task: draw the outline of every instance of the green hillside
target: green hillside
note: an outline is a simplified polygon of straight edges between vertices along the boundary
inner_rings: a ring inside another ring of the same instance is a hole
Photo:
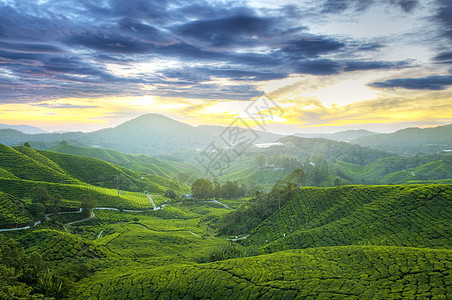
[[[48,150],[50,151],[96,158],[122,166],[126,168],[137,172],[160,176],[173,180],[178,180],[182,182],[187,182],[192,177],[191,181],[193,181],[195,177],[199,177],[203,174],[199,169],[193,166],[179,162],[175,162],[161,159],[145,155],[125,154],[112,150],[97,148],[80,147],[62,143]]]
[[[23,202],[12,196],[6,193],[0,192],[0,228],[5,227],[10,227],[7,225],[27,224],[31,220],[31,216],[27,211]]]
[[[157,211],[129,212],[95,209],[94,218],[63,228],[50,222],[29,231],[7,233],[17,238],[28,254],[38,253],[61,274],[67,272],[66,266],[83,265],[88,271],[78,278],[68,299],[220,299],[237,298],[290,299],[294,298],[321,299],[412,299],[420,298],[447,299],[452,293],[452,271],[451,217],[452,185],[397,185],[393,186],[344,186],[332,188],[303,188],[284,205],[253,230],[248,238],[232,243],[214,232],[215,220],[228,217],[234,212],[218,204],[199,202],[170,204]],[[51,185],[61,189],[65,197],[73,197],[87,187],[73,184],[47,183],[46,188],[51,191]],[[91,187],[92,195],[104,206],[114,205],[115,196],[107,197],[109,190],[98,187]],[[131,195],[121,195],[122,203],[132,203]],[[16,180],[18,188],[34,181]],[[222,251],[224,256],[211,256]],[[228,249],[236,249],[232,256]],[[239,209],[247,209],[248,203]]]
[[[247,243],[261,245],[268,251],[274,252],[286,249],[352,245],[398,246],[411,247],[452,249],[450,237],[452,233],[452,187],[448,185],[414,185],[412,186],[348,186],[332,188],[303,188],[290,202],[252,231]]]
[[[408,183],[413,181],[420,182],[424,180],[429,181],[425,183],[431,183],[435,180],[452,179],[452,154],[448,154],[444,153],[431,156],[417,156],[391,157],[380,159],[372,164],[362,165],[347,163],[340,161],[336,161],[332,166],[331,171],[336,175],[350,183],[367,184],[395,184]]]
[[[19,179],[16,176],[9,172],[1,168],[0,169],[0,178],[17,179]]]
[[[331,247],[286,251],[250,258],[242,258],[206,264],[169,266],[146,270],[123,270],[118,274],[102,273],[86,281],[80,290],[77,299],[251,299],[398,299],[446,299],[452,292],[451,270],[452,266],[452,251],[393,247],[353,247]]]
[[[155,174],[145,175],[99,159],[87,157],[33,149],[22,146],[13,148],[0,144],[0,178],[18,179],[52,183],[78,184],[79,185],[85,183],[108,188],[118,188],[122,190],[141,192],[146,190],[152,193],[156,193],[163,194],[167,188],[171,188],[179,193],[188,192],[188,187],[173,180]],[[178,179],[175,174],[174,179]]]
[[[38,150],[40,154],[55,162],[57,164],[67,173],[83,182],[91,184],[102,183],[106,186],[112,188],[114,187],[113,178],[118,175],[120,175],[124,181],[121,188],[129,190],[131,189],[126,187],[126,182],[131,185],[142,176],[137,173],[116,165],[97,159],[75,155],[63,154],[54,152]]]
[[[40,230],[36,230],[29,234],[19,239],[19,242],[25,247],[27,252],[36,252],[42,255],[45,260],[54,261],[77,257],[82,257],[98,259],[115,256],[116,255],[107,248],[76,236],[68,233],[55,230],[42,229]]]
[[[89,195],[96,200],[99,206],[118,208],[121,204],[125,209],[148,209],[152,207],[146,195],[136,192],[131,192],[125,191],[118,196],[117,190],[89,185],[64,184],[45,182],[24,180],[20,180],[0,178],[0,190],[16,197],[28,201],[34,196],[33,188],[38,186],[43,187],[51,194],[60,194],[63,199],[62,205],[73,208],[81,208],[81,201]]]
[[[29,180],[38,180],[50,182],[69,183],[79,183],[81,182],[67,174],[56,170],[53,164],[48,165],[46,161],[40,159],[36,160],[10,147],[0,144],[0,167],[10,173],[22,179]]]

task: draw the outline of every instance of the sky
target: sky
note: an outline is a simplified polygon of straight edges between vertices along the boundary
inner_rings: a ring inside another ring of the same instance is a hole
[[[258,128],[253,122],[256,116],[267,115],[264,130],[287,134],[297,133],[330,132],[360,128],[382,132],[390,132],[407,127],[429,127],[452,123],[452,0],[252,0],[248,1],[88,0],[0,0],[0,123],[33,125],[48,130],[89,131],[114,126],[145,113],[158,113],[192,125],[206,124],[227,126],[239,118],[251,127]],[[255,103],[265,100],[277,107],[273,114]]]

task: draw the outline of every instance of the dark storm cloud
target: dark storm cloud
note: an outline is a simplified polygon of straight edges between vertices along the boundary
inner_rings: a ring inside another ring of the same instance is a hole
[[[382,82],[377,82],[370,84],[370,86],[380,88],[401,88],[417,90],[443,90],[447,88],[452,85],[452,76],[430,76],[422,78],[413,78],[393,79]]]

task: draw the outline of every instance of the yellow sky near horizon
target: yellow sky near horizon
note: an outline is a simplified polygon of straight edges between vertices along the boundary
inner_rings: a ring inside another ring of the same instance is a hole
[[[356,129],[374,127],[379,124],[395,130],[412,125],[422,127],[435,126],[452,122],[452,88],[437,91],[397,89],[379,89],[370,87],[367,83],[379,80],[383,76],[400,75],[401,71],[394,71],[390,74],[373,72],[352,72],[338,75],[318,76],[290,76],[284,79],[268,81],[258,87],[270,99],[277,102],[284,115],[270,118],[269,123],[275,123],[282,126],[268,126],[273,130],[286,135],[302,131],[316,132],[333,132],[343,128]],[[167,97],[148,95],[144,96],[112,97],[83,99],[79,98],[67,98],[44,101],[38,103],[0,104],[0,123],[12,125],[32,125],[51,131],[65,130],[76,131],[90,131],[114,126],[140,115],[148,113],[158,113],[195,126],[204,124],[227,126],[237,118],[250,119],[245,110],[253,102],[222,99],[194,99],[179,97]],[[250,126],[255,126],[251,121]]]

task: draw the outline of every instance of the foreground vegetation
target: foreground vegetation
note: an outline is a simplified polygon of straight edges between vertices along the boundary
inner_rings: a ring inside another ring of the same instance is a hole
[[[181,199],[176,195],[188,190],[186,185],[179,189],[167,177],[156,183],[142,174],[97,159],[35,150],[25,147],[12,148],[0,145],[0,154],[7,160],[0,163],[0,299],[206,299],[219,298],[396,299],[447,299],[452,297],[452,184],[382,185],[348,185],[324,188],[302,186],[323,172],[326,165],[319,162],[317,169],[295,168],[269,190],[255,189],[251,192],[244,186],[227,180],[220,183],[203,178],[193,181],[191,199]],[[346,168],[360,175],[365,167],[346,164]],[[135,189],[149,187],[147,195]],[[377,158],[376,163],[392,158]],[[287,158],[295,167],[297,162]],[[25,172],[17,163],[26,166]]]

